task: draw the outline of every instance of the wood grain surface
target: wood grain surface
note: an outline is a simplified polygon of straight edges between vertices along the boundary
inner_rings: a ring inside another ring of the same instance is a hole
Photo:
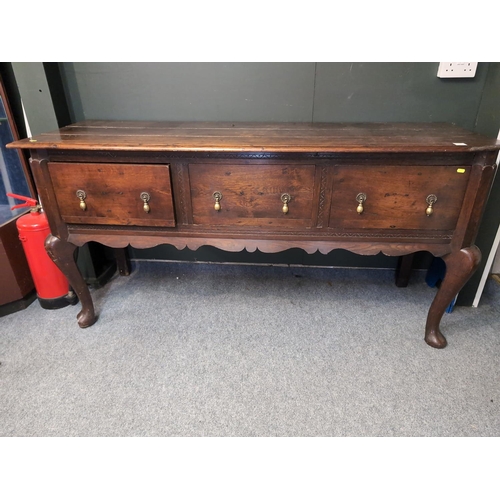
[[[87,120],[63,128],[59,130],[12,143],[8,147],[27,149],[37,148],[75,150],[174,151],[229,151],[308,152],[417,152],[422,151],[445,152],[493,150],[497,147],[497,141],[450,124],[437,123],[280,123],[214,122],[169,122],[109,121]]]

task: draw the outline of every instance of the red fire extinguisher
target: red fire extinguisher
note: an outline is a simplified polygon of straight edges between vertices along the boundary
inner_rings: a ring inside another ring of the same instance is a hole
[[[19,195],[7,193],[9,197],[25,201],[25,203],[14,206],[11,210],[27,207],[32,207],[29,213],[24,215],[17,220],[16,224],[36,289],[37,297],[42,308],[47,309],[58,309],[77,302],[78,298],[70,287],[67,279],[50,258],[47,253],[44,246],[45,240],[50,233],[49,226],[46,215],[42,212],[37,200]]]

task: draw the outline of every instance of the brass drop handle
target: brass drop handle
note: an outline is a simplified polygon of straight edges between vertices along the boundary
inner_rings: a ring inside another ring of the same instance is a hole
[[[427,216],[431,216],[433,213],[433,206],[437,201],[437,196],[433,194],[431,194],[426,197],[426,202],[428,205],[427,209],[426,210],[426,214]]]
[[[140,194],[140,198],[143,202],[143,208],[144,212],[149,213],[150,211],[150,207],[149,202],[151,198],[149,193],[145,192],[143,192]]]
[[[282,211],[285,215],[286,214],[289,212],[289,208],[288,205],[292,198],[291,197],[288,193],[285,193],[281,195],[281,200],[283,204]]]
[[[79,198],[80,202],[79,207],[80,205],[81,210],[84,211],[87,209],[87,206],[84,200],[85,200],[87,196],[84,190],[77,190],[76,192],[76,196]]]
[[[221,206],[220,202],[222,198],[222,194],[218,191],[217,191],[213,193],[213,197],[215,200],[214,208],[216,211],[220,211],[221,210]]]
[[[359,215],[360,215],[363,213],[364,209],[363,203],[365,202],[367,197],[365,193],[359,193],[356,197],[356,201],[358,202],[358,206],[356,210]]]

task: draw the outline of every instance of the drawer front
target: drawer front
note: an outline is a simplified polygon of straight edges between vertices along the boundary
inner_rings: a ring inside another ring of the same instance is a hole
[[[308,227],[312,225],[316,165],[270,164],[232,165],[210,164],[190,164],[189,169],[192,202],[193,220],[194,224],[223,225],[294,227]],[[222,195],[219,203],[220,209],[216,210],[214,192]],[[290,199],[285,203],[283,195],[288,195]]]
[[[174,227],[175,223],[169,165],[140,165],[81,163],[69,163],[49,162],[48,166],[62,220],[68,223],[129,225]]]
[[[332,200],[329,226],[334,228],[373,229],[453,230],[458,220],[470,172],[470,167],[428,166],[417,166],[405,167],[399,166],[377,167],[355,166],[340,166],[335,168],[333,173]],[[359,201],[355,198],[362,193],[367,196],[358,213]],[[433,204],[426,200],[431,194],[437,198]],[[431,204],[431,215],[427,215],[426,211]]]

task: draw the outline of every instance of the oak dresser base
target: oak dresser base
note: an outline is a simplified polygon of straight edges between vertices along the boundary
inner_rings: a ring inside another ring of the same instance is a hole
[[[428,312],[424,341],[436,349],[448,345],[439,328],[445,310],[477,268],[482,255],[474,243],[494,175],[499,142],[448,124],[302,124],[141,122],[89,120],[7,146],[30,150],[33,176],[52,231],[46,242],[46,250],[68,279],[82,306],[77,318],[79,327],[86,328],[97,322],[91,294],[75,262],[76,248],[94,240],[115,249],[120,275],[130,274],[123,250],[127,246],[149,248],[163,243],[194,250],[208,244],[224,250],[274,253],[293,248],[326,254],[337,248],[363,255],[383,254],[401,257],[396,284],[406,287],[413,253],[426,251],[445,260],[447,271]]]

